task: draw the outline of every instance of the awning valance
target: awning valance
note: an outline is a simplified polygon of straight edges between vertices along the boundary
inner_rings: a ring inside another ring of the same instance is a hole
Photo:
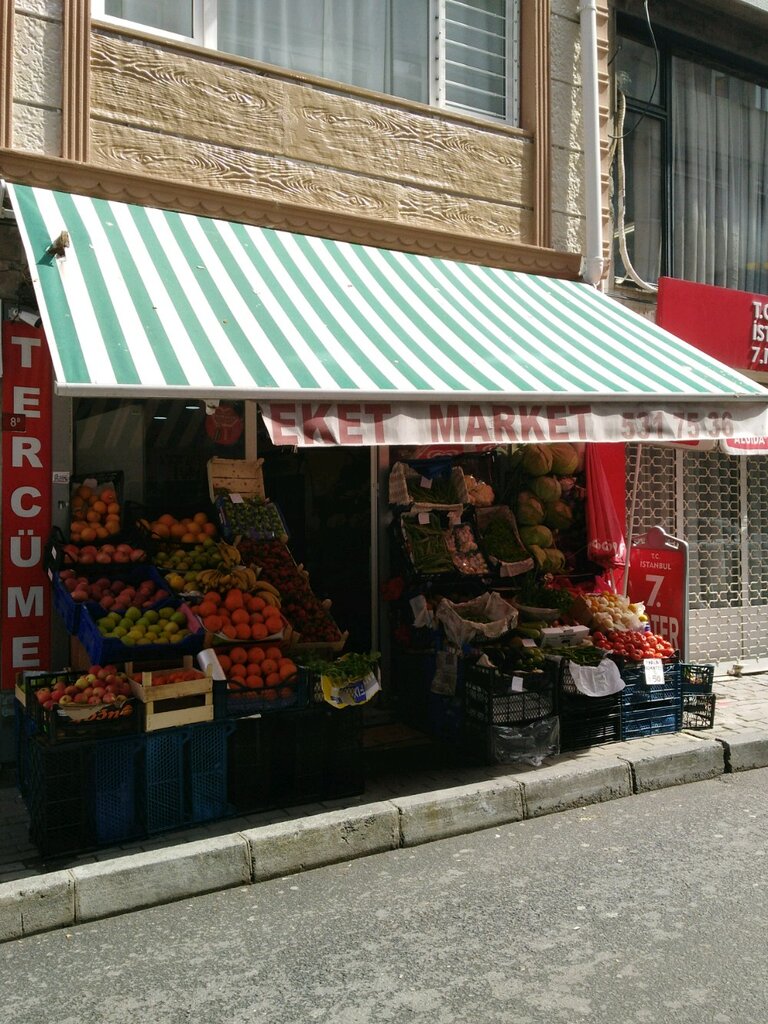
[[[53,359],[58,391],[63,394],[258,399],[275,441],[296,444],[480,443],[519,440],[672,440],[768,434],[768,391],[587,285],[19,185],[9,186]]]

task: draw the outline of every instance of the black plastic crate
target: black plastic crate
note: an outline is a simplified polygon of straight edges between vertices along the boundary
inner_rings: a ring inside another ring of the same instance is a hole
[[[565,693],[561,692],[559,696],[560,746],[563,751],[574,750],[619,740],[621,731],[621,702],[619,693],[601,697],[591,697],[580,694]]]
[[[626,740],[654,735],[678,732],[682,726],[682,702],[680,696],[675,699],[622,707],[621,722],[621,739]]]
[[[93,798],[88,788],[90,777],[90,754],[87,745],[51,746],[38,736],[28,737],[28,797],[27,802],[30,818],[30,839],[44,857],[75,853],[94,846],[93,819],[89,801]]]
[[[363,725],[362,708],[335,708],[323,705],[290,715],[269,717],[263,720],[265,740],[269,746],[273,781],[273,796],[277,805],[287,805],[334,799],[359,794],[364,791]]]
[[[681,668],[681,693],[686,694],[711,694],[714,677],[714,664],[696,664],[682,663]]]
[[[681,665],[676,662],[665,662],[663,666],[664,684],[647,686],[645,673],[643,665],[633,665],[626,663],[621,669],[621,676],[625,683],[625,687],[621,694],[622,707],[655,703],[664,703],[668,701],[679,701],[681,690]]]
[[[252,813],[276,807],[274,759],[267,729],[261,716],[240,718],[233,723],[234,727],[228,744],[227,798],[236,813]]]
[[[117,843],[143,835],[140,798],[141,774],[140,770],[143,747],[143,736],[127,736],[93,743],[89,747],[89,776],[87,785],[90,796],[90,812],[92,816],[92,836],[97,845]]]
[[[507,674],[497,669],[473,665],[466,666],[464,672],[464,696],[466,717],[490,725],[503,725],[530,721],[553,715],[556,707],[556,685],[558,674],[557,663],[546,661],[541,672],[514,672]]]
[[[682,730],[696,730],[713,728],[716,706],[716,695],[712,693],[701,692],[689,693],[684,692],[682,696]]]
[[[258,714],[301,709],[306,707],[309,701],[308,694],[310,682],[310,674],[305,670],[282,682],[279,687],[268,688],[273,695],[271,699],[265,694],[265,689],[251,689],[241,685],[235,680],[221,681],[213,680],[214,719],[233,719]]]

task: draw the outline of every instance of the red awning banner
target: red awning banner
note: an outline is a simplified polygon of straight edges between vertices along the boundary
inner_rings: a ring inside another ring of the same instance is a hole
[[[624,525],[617,512],[604,467],[601,461],[599,448],[593,445],[587,445],[585,453],[587,529],[587,552],[590,559],[607,570],[623,567],[626,562],[626,549]]]
[[[295,447],[409,445],[470,445],[591,441],[596,442],[671,442],[728,440],[768,435],[768,408],[763,401],[731,401],[713,397],[694,402],[665,400],[655,403],[603,401],[534,401],[529,404],[487,401],[471,403],[429,401],[411,402],[351,400],[347,402],[329,400],[271,401],[260,403],[264,421],[274,445]]]

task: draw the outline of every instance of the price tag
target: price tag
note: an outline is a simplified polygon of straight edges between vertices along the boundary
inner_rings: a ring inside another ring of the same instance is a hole
[[[461,511],[456,510],[449,513],[448,517],[450,526],[456,526],[460,524],[462,515]]]
[[[524,681],[522,677],[518,676],[513,676],[510,688],[510,692],[523,692],[524,688]]]
[[[531,638],[522,638],[522,646],[531,648],[532,647],[536,647],[537,645],[535,640]]]
[[[230,500],[234,504],[244,503],[244,500],[241,494],[235,492],[231,492],[229,495]]]
[[[421,477],[420,484],[421,487],[431,491],[433,483],[431,479],[425,477]]]
[[[52,478],[52,483],[55,484],[68,485],[70,481],[70,471],[53,471]]]
[[[665,681],[662,661],[659,659],[644,659],[643,663],[646,687],[664,685]]]

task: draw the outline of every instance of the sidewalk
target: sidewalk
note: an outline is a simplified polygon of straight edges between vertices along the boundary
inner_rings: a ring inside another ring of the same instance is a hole
[[[587,804],[768,765],[768,674],[716,679],[717,709],[714,728],[602,745],[553,758],[537,769],[510,770],[509,765],[483,768],[440,767],[424,748],[394,747],[371,755],[365,792],[358,797],[243,816],[104,849],[77,857],[43,860],[28,839],[28,815],[8,769],[0,781],[0,941],[229,887],[252,883],[335,862],[495,826]]]

